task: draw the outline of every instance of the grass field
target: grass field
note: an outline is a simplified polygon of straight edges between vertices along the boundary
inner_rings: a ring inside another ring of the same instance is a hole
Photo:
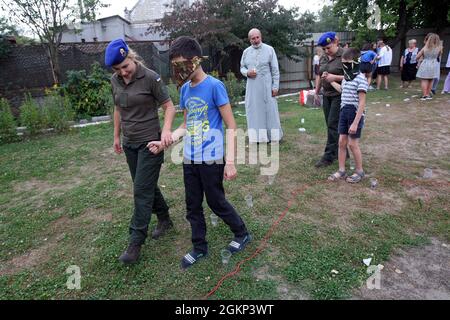
[[[238,165],[238,179],[225,183],[227,197],[240,213],[255,239],[244,252],[232,257],[231,264],[224,268],[220,260],[220,251],[233,237],[223,221],[213,228],[208,220],[209,257],[185,272],[179,269],[180,258],[191,248],[189,225],[185,218],[184,189],[181,166],[171,163],[167,152],[159,183],[170,207],[175,229],[158,241],[147,239],[139,264],[129,267],[122,266],[117,259],[127,244],[128,226],[132,211],[132,185],[125,158],[114,154],[112,148],[112,124],[74,130],[66,135],[48,135],[22,142],[0,146],[0,299],[199,299],[205,296],[236,263],[252,254],[273,223],[292,200],[292,205],[286,216],[278,225],[264,250],[253,259],[245,263],[237,275],[226,280],[210,299],[339,299],[352,297],[352,290],[363,285],[368,276],[362,260],[372,256],[372,264],[384,263],[397,248],[425,245],[433,237],[450,240],[449,210],[450,198],[449,96],[439,96],[431,101],[421,102],[411,95],[421,95],[416,84],[412,90],[397,89],[369,93],[366,125],[361,143],[367,175],[378,179],[379,187],[371,191],[368,179],[357,185],[327,183],[326,178],[337,166],[317,170],[313,166],[320,156],[325,144],[325,128],[322,110],[299,107],[296,96],[279,99],[279,107],[285,138],[280,147],[280,170],[273,185],[268,185],[264,176],[259,175],[259,165]],[[81,290],[68,290],[66,268],[75,264],[81,268]],[[421,178],[424,167],[433,167],[434,178],[428,180]],[[247,208],[244,198],[247,193],[253,196],[254,208]],[[239,128],[246,128],[246,117],[235,115]],[[299,132],[300,118],[304,118],[306,132]],[[242,107],[235,109],[235,113],[244,114]],[[304,192],[293,195],[293,191],[304,188]],[[156,225],[156,219],[151,220],[151,229]],[[176,125],[182,120],[179,114]]]

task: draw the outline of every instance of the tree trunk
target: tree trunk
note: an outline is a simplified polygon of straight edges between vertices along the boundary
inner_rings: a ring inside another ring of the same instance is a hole
[[[60,68],[59,64],[57,46],[53,45],[55,44],[48,43],[44,45],[48,46],[47,47],[47,52],[52,73],[54,84],[59,84],[60,82]]]
[[[397,44],[397,43],[401,41],[404,42],[406,38],[406,35],[409,29],[410,24],[408,18],[407,5],[406,0],[400,0],[399,3],[398,13],[399,15],[399,19],[397,23],[397,33],[396,37],[388,42],[388,45],[392,48],[394,48]]]

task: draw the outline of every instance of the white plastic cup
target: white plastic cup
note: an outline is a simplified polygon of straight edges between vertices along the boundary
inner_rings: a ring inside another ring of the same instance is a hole
[[[355,163],[353,159],[350,159],[350,170],[352,170],[352,172],[355,168]]]
[[[225,249],[224,248],[221,252],[221,257],[223,265],[224,264],[228,264],[232,254],[231,253],[229,250]]]
[[[305,119],[303,118],[301,118],[301,124],[304,124],[305,123]]]
[[[210,218],[212,226],[216,227],[215,226],[217,225],[218,221],[218,216],[216,214],[212,213],[210,216]]]
[[[245,196],[245,200],[246,202],[248,207],[250,208],[254,207],[253,206],[252,196],[251,195],[247,195]]]
[[[423,178],[428,179],[432,178],[433,172],[432,174],[432,169],[430,168],[425,168],[424,171]]]
[[[378,185],[378,180],[375,178],[370,178],[370,187],[371,189],[375,189]]]

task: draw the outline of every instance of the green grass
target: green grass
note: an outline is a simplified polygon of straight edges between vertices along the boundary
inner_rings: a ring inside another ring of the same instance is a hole
[[[0,265],[6,265],[14,258],[50,246],[31,268],[20,268],[17,273],[0,276],[0,299],[196,299],[204,297],[237,262],[247,257],[255,250],[271,225],[293,199],[292,206],[271,237],[267,248],[254,259],[244,264],[240,273],[224,282],[210,299],[280,299],[279,286],[286,285],[296,288],[312,299],[338,299],[350,297],[352,289],[359,287],[368,277],[362,259],[372,256],[375,264],[388,260],[394,250],[404,246],[423,245],[433,236],[449,239],[449,196],[443,189],[432,201],[422,202],[411,198],[403,188],[402,179],[409,179],[425,188],[429,188],[417,176],[418,167],[403,161],[404,170],[399,171],[388,162],[381,164],[369,159],[366,164],[369,172],[372,167],[383,166],[376,174],[383,186],[378,192],[395,194],[404,204],[396,209],[382,203],[369,190],[367,180],[354,188],[359,194],[349,192],[344,199],[336,199],[332,192],[344,186],[323,183],[328,174],[336,167],[316,170],[312,167],[325,146],[325,131],[322,111],[298,106],[296,97],[280,98],[279,106],[285,138],[280,147],[280,170],[274,185],[268,186],[257,165],[238,165],[238,180],[224,183],[227,197],[240,213],[255,239],[246,251],[231,258],[232,265],[225,267],[220,263],[220,250],[230,241],[232,234],[223,222],[213,229],[207,220],[210,257],[183,273],[179,267],[179,259],[191,248],[189,223],[185,220],[184,191],[181,166],[172,164],[167,151],[159,183],[169,205],[176,228],[161,240],[148,240],[143,249],[140,264],[125,268],[116,260],[127,244],[128,224],[133,210],[131,181],[125,159],[112,153],[112,126],[108,124],[75,130],[65,135],[47,135],[23,142],[0,145]],[[81,290],[67,290],[65,269],[71,265],[79,265],[82,275]],[[335,213],[350,200],[355,204],[341,219],[346,223],[339,223]],[[252,209],[246,208],[244,195],[251,192],[255,203]],[[391,90],[392,100],[400,103],[404,90]],[[369,93],[368,102],[379,101],[385,92]],[[246,118],[235,115],[239,128],[246,128]],[[295,197],[290,193],[303,185],[309,188]],[[306,133],[298,132],[301,117],[305,119]],[[269,273],[266,277],[257,278],[256,273],[266,267]],[[367,135],[376,128],[367,124]],[[442,165],[442,159],[435,159],[433,165]],[[244,115],[241,106],[233,111]],[[336,211],[329,205],[336,201]],[[334,269],[340,272],[334,276],[330,271]],[[205,214],[208,220],[210,210],[206,209]],[[157,223],[152,219],[150,229]],[[179,113],[176,124],[182,121]]]

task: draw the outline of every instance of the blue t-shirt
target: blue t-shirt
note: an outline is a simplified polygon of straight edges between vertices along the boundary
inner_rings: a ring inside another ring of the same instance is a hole
[[[361,62],[370,62],[375,58],[377,54],[374,51],[370,50],[368,51],[362,51],[361,54]]]
[[[376,54],[377,56],[380,52],[381,48],[377,47],[376,50]],[[373,64],[378,65],[379,64],[379,60],[375,60],[375,63]]]
[[[187,109],[186,124],[187,133],[184,139],[184,157],[189,160],[197,162],[203,162],[219,160],[223,160],[224,154],[224,139],[222,118],[218,108],[229,103],[229,99],[227,94],[225,85],[219,80],[211,76],[207,76],[202,82],[191,88],[191,81],[182,86],[180,94],[180,109]]]

